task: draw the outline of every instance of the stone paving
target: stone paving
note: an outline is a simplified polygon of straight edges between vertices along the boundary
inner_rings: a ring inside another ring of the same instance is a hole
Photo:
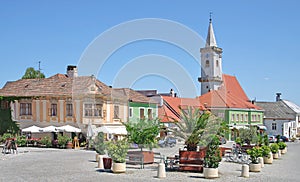
[[[265,166],[260,173],[250,173],[250,178],[244,178],[240,177],[241,173],[241,164],[230,163],[223,161],[219,167],[219,178],[212,180],[204,179],[202,173],[174,172],[167,172],[167,177],[163,179],[157,178],[157,164],[150,165],[146,165],[144,170],[137,167],[128,166],[126,174],[114,174],[108,171],[102,171],[97,168],[97,164],[95,161],[95,152],[93,151],[66,149],[27,148],[19,148],[19,154],[0,154],[0,181],[85,181],[144,181],[216,181],[270,181],[274,182],[285,181],[299,181],[298,176],[298,166],[300,163],[300,156],[298,152],[300,151],[300,143],[288,143],[288,153],[282,156],[279,160],[275,160],[272,165],[265,165]],[[168,148],[155,149],[155,151],[159,151],[167,156],[173,156],[181,145],[177,145],[176,147]]]

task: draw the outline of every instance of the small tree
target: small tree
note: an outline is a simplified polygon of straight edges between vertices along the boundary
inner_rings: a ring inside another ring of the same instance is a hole
[[[251,127],[248,129],[249,128],[243,129],[245,128],[240,129],[239,132],[240,133],[239,136],[241,139],[243,143],[247,143],[249,145],[252,143],[256,143],[257,141],[257,131],[256,127]]]
[[[108,141],[106,144],[107,152],[108,150],[108,155],[111,157],[114,162],[119,163],[124,163],[126,161],[126,157],[128,150],[129,146],[127,141],[124,139],[122,140],[112,141]]]
[[[157,142],[157,137],[160,131],[160,127],[159,120],[157,119],[151,120],[147,120],[143,119],[138,122],[134,122],[130,121],[122,124],[126,127],[127,133],[128,142],[132,142],[133,143],[138,144],[138,145],[142,152],[143,150],[143,148],[146,147],[152,148]]]
[[[105,153],[105,147],[104,138],[104,134],[103,132],[99,132],[97,136],[94,141],[94,147],[97,153],[101,155],[104,155]]]
[[[205,157],[204,158],[204,167],[209,168],[218,168],[219,164],[219,163],[221,160],[222,159],[220,155],[219,142],[220,142],[218,136],[214,135],[213,134],[211,142],[208,144],[208,148],[207,148]]]
[[[27,68],[25,73],[22,77],[22,79],[28,79],[41,78],[45,78],[45,75],[38,70],[36,70],[32,67],[28,67],[30,68]]]

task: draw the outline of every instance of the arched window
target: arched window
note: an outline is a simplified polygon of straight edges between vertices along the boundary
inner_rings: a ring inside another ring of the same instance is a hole
[[[206,60],[205,67],[209,67],[209,60]]]

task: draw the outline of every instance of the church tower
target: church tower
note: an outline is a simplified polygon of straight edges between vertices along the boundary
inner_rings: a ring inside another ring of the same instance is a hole
[[[212,90],[217,90],[221,85],[223,81],[222,80],[222,52],[223,52],[221,48],[217,47],[217,45],[213,29],[211,16],[209,22],[208,32],[205,47],[200,49],[201,57],[201,77],[197,79],[199,80],[197,81],[201,82],[201,94],[202,95]]]

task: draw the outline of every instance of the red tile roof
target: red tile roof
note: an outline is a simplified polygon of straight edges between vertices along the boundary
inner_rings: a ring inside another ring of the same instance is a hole
[[[235,76],[231,76],[229,75],[223,74],[223,85],[218,89],[220,90],[214,90],[207,93],[199,97],[198,97],[201,104],[202,104],[207,108],[231,108],[250,109],[254,109],[261,110],[261,108],[251,103]]]
[[[125,100],[129,100],[133,102],[146,103],[156,103],[154,104],[158,103],[156,102],[150,98],[136,91],[129,88],[114,88],[113,91],[120,96],[124,97],[125,98],[127,99]]]
[[[34,79],[22,79],[12,82],[7,82],[1,90],[0,88],[0,96],[10,96],[23,97],[46,96],[71,96],[75,93],[80,94],[86,94],[90,93],[90,91],[94,90],[93,94],[108,95],[111,93],[111,89],[108,86],[91,76],[80,76],[71,78],[66,75],[62,74],[57,74],[48,78]],[[95,87],[94,89],[91,87]]]
[[[189,107],[200,108],[198,109],[204,110],[204,108],[197,98],[182,98],[166,96],[162,96],[163,102],[163,104],[161,108],[160,107],[158,112],[159,116],[160,120],[161,118],[161,122],[171,122],[173,117],[175,120],[179,120],[180,114],[180,110],[179,108],[185,109]]]

